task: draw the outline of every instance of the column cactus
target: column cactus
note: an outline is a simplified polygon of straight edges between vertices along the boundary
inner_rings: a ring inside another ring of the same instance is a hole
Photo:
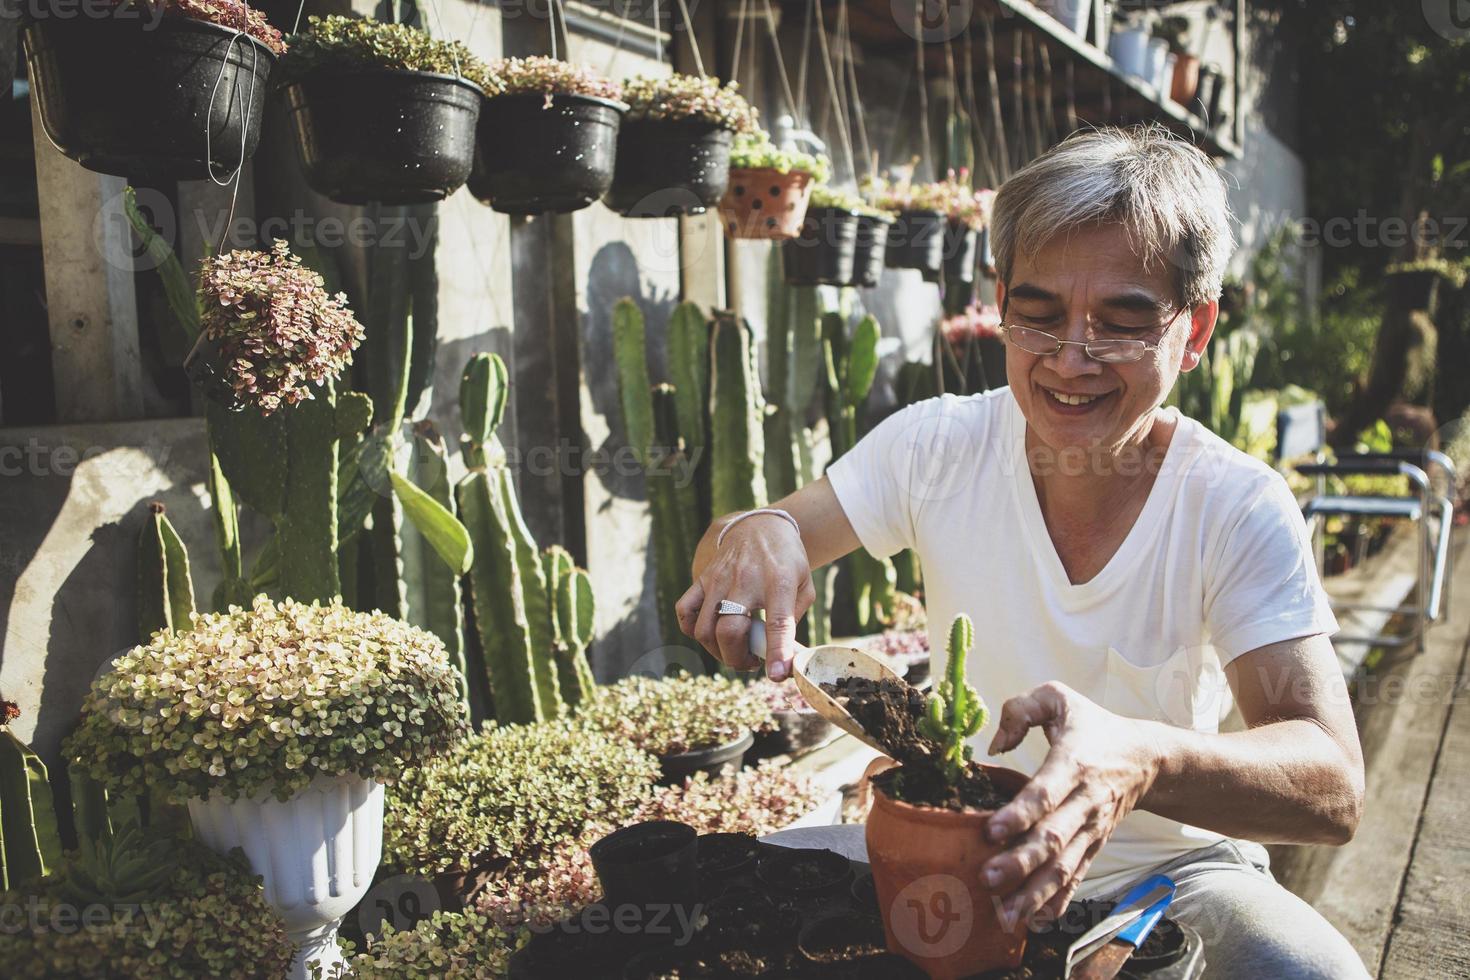
[[[925,715],[918,721],[921,734],[939,743],[942,748],[942,768],[950,784],[956,783],[972,752],[968,740],[982,729],[988,717],[987,708],[975,689],[968,683],[966,671],[967,658],[974,641],[974,625],[967,615],[959,614],[952,622],[946,647],[947,657],[945,676],[927,702]]]
[[[712,511],[717,515],[765,506],[767,497],[763,471],[764,441],[764,406],[749,328],[733,316],[721,314],[715,321],[711,337],[712,360],[710,449],[711,453]]]
[[[53,800],[46,767],[35,753],[9,730],[9,724],[19,716],[19,710],[13,703],[0,700],[0,890],[6,890],[44,874],[59,861],[62,851]]]
[[[407,603],[410,622],[433,633],[443,641],[450,659],[459,672],[462,699],[469,703],[469,689],[463,625],[461,574],[430,552],[431,546],[422,533],[410,525],[403,537],[404,580],[407,587]],[[443,438],[430,422],[422,421],[413,427],[414,452],[407,477],[417,488],[457,516],[453,485],[450,480],[447,452]]]
[[[561,693],[568,707],[574,708],[596,696],[596,685],[586,653],[593,636],[595,607],[590,578],[586,571],[575,567],[572,557],[563,547],[555,546],[543,551],[543,562],[549,589],[553,597],[552,632]]]
[[[154,633],[160,630],[189,630],[195,608],[189,558],[186,547],[167,517],[163,503],[154,502],[149,505],[149,513],[140,537],[138,552],[139,618],[139,642],[146,644]]]

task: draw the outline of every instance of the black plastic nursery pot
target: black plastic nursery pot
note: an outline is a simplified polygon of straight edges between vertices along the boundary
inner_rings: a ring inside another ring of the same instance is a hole
[[[926,278],[937,277],[943,265],[947,220],[941,212],[930,210],[907,210],[900,213],[889,230],[886,245],[886,265],[891,268],[919,270]]]
[[[404,70],[320,69],[290,84],[284,91],[288,115],[307,182],[316,191],[340,203],[401,205],[429,203],[444,199],[465,183],[473,166],[476,127],[484,94],[475,83],[452,75]]]
[[[794,755],[807,752],[829,741],[837,732],[836,726],[815,711],[777,710],[772,713],[778,725],[776,729],[756,734],[751,752],[755,758],[767,758],[777,755]]]
[[[975,290],[973,280],[967,281],[949,278],[946,274],[944,281],[942,296],[943,309],[946,316],[957,316],[965,312],[974,299]]]
[[[782,259],[785,282],[795,285],[848,285],[853,284],[859,215],[855,212],[831,207],[809,208],[800,234],[782,244]]]
[[[840,912],[812,920],[802,928],[798,940],[799,949],[805,958],[815,964],[854,964],[883,955],[887,952],[883,922],[878,916],[859,912]]]
[[[889,232],[894,220],[889,217],[870,214],[861,214],[858,219],[854,257],[853,285],[864,287],[875,287],[880,280],[885,263],[885,255]]]
[[[166,16],[154,23],[145,10],[134,15],[47,17],[29,24],[24,33],[25,52],[45,134],[65,155],[90,170],[146,182],[208,179],[211,173],[224,180],[256,152],[274,54],[254,38],[214,24],[180,16]]]
[[[795,896],[815,896],[837,894],[849,888],[853,878],[853,872],[849,860],[842,855],[827,849],[785,848],[778,853],[770,855],[761,860],[757,869],[758,878],[775,892]]]
[[[755,837],[749,834],[733,833],[712,833],[700,835],[697,840],[697,863],[701,884],[705,887],[751,868],[755,861],[759,850]]]
[[[705,772],[713,776],[719,776],[729,769],[740,769],[746,753],[752,746],[754,739],[749,731],[740,737],[724,744],[677,754],[659,757],[662,770],[661,784],[670,785],[678,783],[697,772]]]
[[[690,826],[674,821],[649,821],[622,828],[597,841],[588,850],[608,906],[692,906],[698,899],[697,832]]]
[[[1440,277],[1439,273],[1431,268],[1393,273],[1387,277],[1388,289],[1396,305],[1409,310],[1427,310],[1432,303],[1436,286]]]
[[[570,212],[583,209],[602,197],[612,185],[620,124],[627,105],[610,99],[574,94],[517,93],[486,98],[480,112],[473,169],[468,184],[471,194],[497,211],[517,215]]]
[[[946,222],[944,244],[943,275],[946,282],[957,282],[968,284],[974,282],[978,258],[979,230],[956,222]]]
[[[719,202],[729,183],[730,155],[733,134],[729,129],[698,119],[663,120],[639,119],[624,121],[618,134],[614,180],[604,199],[609,207],[630,218],[659,218],[702,213]]]

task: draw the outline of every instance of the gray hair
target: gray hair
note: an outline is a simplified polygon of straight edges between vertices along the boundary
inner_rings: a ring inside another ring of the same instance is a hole
[[[1147,266],[1162,259],[1172,267],[1180,301],[1191,307],[1217,299],[1234,242],[1224,180],[1205,153],[1157,124],[1125,128],[1110,127],[1077,132],[1025,166],[1002,185],[994,201],[991,225],[991,244],[1000,280],[1009,283],[1017,250],[1032,256],[1057,235],[1097,224],[1121,223]]]

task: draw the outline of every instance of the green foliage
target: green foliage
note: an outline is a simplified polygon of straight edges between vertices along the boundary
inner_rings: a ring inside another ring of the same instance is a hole
[[[286,47],[282,33],[269,23],[264,13],[243,0],[165,0],[157,5],[165,16],[179,16],[214,24],[230,29],[242,31],[261,43],[276,55],[284,54]],[[124,8],[134,5],[134,0],[104,0],[104,5]],[[132,11],[132,16],[139,16],[138,11]],[[136,6],[144,7],[140,1]]]
[[[731,169],[769,169],[784,173],[798,171],[807,173],[818,186],[824,184],[831,178],[831,163],[827,157],[794,150],[782,150],[772,143],[768,134],[762,129],[737,135],[733,143],[730,163]]]
[[[952,623],[947,643],[947,659],[945,675],[934,694],[928,698],[926,715],[919,720],[921,734],[942,746],[942,769],[950,784],[957,783],[972,752],[967,741],[983,728],[988,716],[987,708],[967,679],[966,668],[967,657],[974,641],[974,626],[967,615],[959,614]]]
[[[722,85],[717,78],[675,74],[664,77],[638,77],[625,82],[623,88],[624,98],[630,107],[627,118],[631,120],[674,120],[697,119],[728,129],[738,134],[753,131],[758,125],[756,112],[739,92],[738,83],[732,81]]]
[[[488,70],[488,77],[482,84],[488,96],[537,93],[578,95],[617,100],[621,98],[622,90],[619,83],[602,77],[586,66],[543,56],[533,56],[524,58],[507,58],[492,63]]]
[[[493,86],[487,64],[460,42],[440,40],[405,24],[342,16],[310,16],[305,30],[292,37],[289,52],[280,65],[283,81],[295,81],[319,69],[373,69],[419,71],[461,76],[489,92]]]
[[[620,824],[630,819],[647,796],[660,771],[657,760],[628,739],[590,730],[567,719],[527,725],[491,726],[425,766],[408,770],[389,793],[384,826],[384,859],[389,866],[407,873],[432,874],[458,867],[465,871],[469,862],[499,857],[517,860],[537,850],[578,838],[593,821]]]
[[[776,724],[768,706],[742,682],[720,676],[683,676],[660,679],[632,676],[602,689],[598,698],[578,711],[577,718],[592,729],[608,733],[655,755],[665,756],[714,747],[739,739],[748,732],[771,730]]]
[[[10,731],[8,725],[21,713],[13,703],[0,701],[0,888],[13,887],[46,873],[62,858],[53,799],[46,767],[37,755]]]
[[[198,616],[190,633],[157,633],[149,644],[132,649],[95,681],[84,702],[82,723],[64,743],[63,751],[84,772],[117,796],[142,795],[154,788],[175,803],[212,794],[234,799],[269,791],[284,801],[319,775],[353,774],[385,781],[441,752],[463,736],[467,723],[455,675],[438,638],[378,613],[354,613],[337,603],[306,606],[288,599],[277,606],[261,595],[250,609]]]
[[[712,353],[710,452],[712,471],[712,514],[720,515],[764,506],[767,500],[763,469],[764,445],[763,432],[764,405],[749,327],[733,317],[723,316],[715,319],[710,341]]]
[[[194,597],[188,552],[166,515],[163,503],[150,504],[150,512],[140,536],[138,555],[139,593],[139,640],[146,644],[154,632],[161,630],[188,630],[195,610]]]
[[[861,197],[854,193],[822,184],[813,187],[809,204],[810,208],[829,208],[858,213],[872,213],[873,211]]]
[[[436,980],[451,976],[459,980],[499,980],[507,975],[510,954],[517,948],[515,941],[486,916],[475,912],[436,911],[407,930],[395,930],[391,923],[384,923],[381,936],[370,937],[363,952],[350,956],[344,980]]]
[[[712,777],[706,772],[695,773],[681,784],[658,788],[636,816],[640,820],[673,820],[689,824],[701,833],[745,833],[762,836],[784,829],[794,821],[808,814],[822,801],[822,790],[810,776],[769,759],[725,777]]]
[[[1456,290],[1465,286],[1467,271],[1463,263],[1450,261],[1442,258],[1427,258],[1410,262],[1396,263],[1388,266],[1384,271],[1385,276],[1404,275],[1419,273],[1432,273],[1444,279]]]
[[[111,840],[70,853],[56,874],[0,896],[0,908],[28,908],[33,902],[38,914],[18,917],[17,927],[0,930],[0,960],[16,980],[50,980],[59,976],[87,980],[193,980],[200,977],[247,978],[284,976],[291,961],[292,947],[277,913],[267,904],[261,884],[240,852],[221,857],[193,840],[145,835],[130,827]],[[50,924],[68,916],[77,928],[52,928]]]

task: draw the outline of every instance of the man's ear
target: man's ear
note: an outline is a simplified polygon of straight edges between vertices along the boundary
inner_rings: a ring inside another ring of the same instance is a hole
[[[1182,355],[1180,368],[1182,372],[1188,372],[1197,367],[1208,348],[1218,317],[1219,308],[1218,301],[1211,301],[1192,308],[1190,323],[1190,332]]]

